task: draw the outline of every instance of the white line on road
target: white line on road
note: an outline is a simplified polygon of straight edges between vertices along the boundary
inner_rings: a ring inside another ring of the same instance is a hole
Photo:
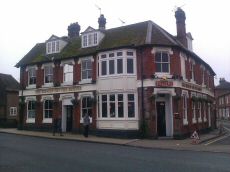
[[[220,140],[222,140],[230,136],[230,135],[225,135],[227,136],[224,136],[220,138],[213,140],[203,145],[205,145],[206,146],[216,142]]]

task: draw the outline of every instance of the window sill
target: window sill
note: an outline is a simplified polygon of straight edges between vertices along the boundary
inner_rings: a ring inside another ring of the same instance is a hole
[[[197,123],[197,120],[193,118],[192,121],[193,124]]]
[[[92,79],[84,79],[80,81],[79,84],[88,84],[92,83]]]
[[[97,121],[138,121],[138,119],[133,117],[134,118],[126,118],[128,117],[124,118],[125,117],[121,118],[98,118]]]
[[[42,85],[42,88],[51,87],[55,86],[52,84],[54,83],[44,83],[46,84]]]
[[[170,73],[156,72],[155,73],[156,78],[162,78],[163,77],[172,78],[172,75]]]
[[[202,119],[200,118],[198,118],[198,122],[201,123],[202,121]]]
[[[188,125],[188,120],[187,119],[183,119],[183,125]]]
[[[48,119],[43,119],[42,123],[52,123],[52,118],[46,118]]]
[[[62,86],[66,86],[73,85],[73,81],[68,81],[70,82],[65,82],[60,85]]]
[[[36,88],[36,85],[34,83],[33,85],[29,85],[25,88],[28,89],[32,89]]]
[[[35,119],[28,119],[27,118],[26,123],[35,123]]]

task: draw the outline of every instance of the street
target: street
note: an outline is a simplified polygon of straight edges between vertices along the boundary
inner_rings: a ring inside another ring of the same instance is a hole
[[[56,171],[54,172],[73,171],[101,171],[133,171],[131,172],[140,171],[174,171],[178,172],[207,171],[211,172],[222,171],[229,171],[230,167],[230,158],[229,154],[221,153],[200,152],[167,150],[151,149],[147,149],[125,146],[92,143],[75,141],[70,141],[40,138],[10,134],[6,134],[0,133],[0,171],[7,172],[27,172],[31,171],[36,172],[36,171],[49,172]]]

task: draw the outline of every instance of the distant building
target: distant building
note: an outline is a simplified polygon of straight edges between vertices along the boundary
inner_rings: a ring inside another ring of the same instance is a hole
[[[227,82],[224,78],[220,78],[219,85],[215,87],[215,91],[216,105],[216,110],[219,119],[229,119],[230,121],[230,82]]]
[[[1,126],[8,127],[16,127],[18,111],[18,100],[19,88],[20,90],[19,84],[11,75],[3,74],[0,73],[0,128]]]
[[[112,137],[120,136],[137,137],[142,133],[150,137],[180,137],[187,136],[195,130],[207,130],[213,126],[214,78],[215,73],[210,66],[192,51],[192,38],[191,33],[186,33],[185,22],[185,12],[179,7],[175,13],[177,30],[177,36],[173,36],[152,21],[148,21],[110,29],[106,29],[106,20],[103,14],[98,19],[99,26],[97,30],[90,26],[80,34],[80,24],[74,23],[68,27],[68,37],[59,37],[52,35],[47,41],[35,45],[16,65],[21,70],[20,83],[24,88],[19,95],[25,98],[24,128],[40,130],[51,130],[53,118],[62,118],[62,131],[67,132],[80,132],[82,127],[82,116],[87,113],[91,116],[91,131],[98,135],[104,135]]]

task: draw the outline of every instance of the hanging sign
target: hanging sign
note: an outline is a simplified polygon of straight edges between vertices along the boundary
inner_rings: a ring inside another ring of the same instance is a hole
[[[173,85],[173,81],[161,80],[157,81],[156,82],[156,86],[159,87],[172,87]]]

